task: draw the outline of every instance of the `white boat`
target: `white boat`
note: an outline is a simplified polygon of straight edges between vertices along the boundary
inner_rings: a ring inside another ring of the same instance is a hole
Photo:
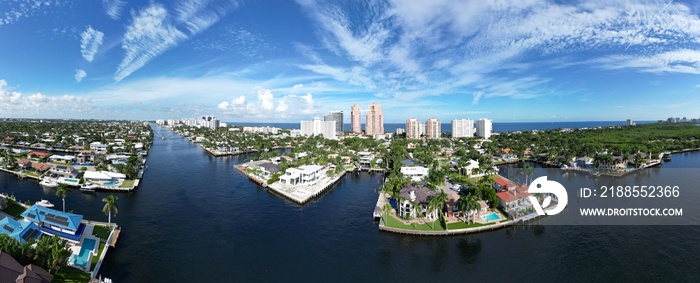
[[[42,200],[36,202],[35,204],[41,206],[49,208],[55,206],[47,200],[42,199]]]
[[[42,186],[51,188],[58,187],[59,185],[59,183],[55,180],[48,178],[44,178],[38,183]]]
[[[85,183],[80,186],[80,190],[84,192],[94,192],[94,188],[95,190],[98,186],[94,184],[89,183]]]

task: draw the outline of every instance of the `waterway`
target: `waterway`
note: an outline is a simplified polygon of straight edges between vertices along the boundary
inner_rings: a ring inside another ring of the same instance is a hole
[[[380,232],[371,218],[376,200],[376,191],[382,177],[378,174],[348,174],[332,190],[305,206],[294,205],[254,184],[232,168],[249,156],[211,157],[197,146],[175,135],[164,140],[156,139],[148,158],[146,176],[137,191],[127,194],[117,192],[119,213],[111,219],[123,227],[117,247],[109,252],[100,274],[119,282],[329,282],[383,282],[457,280],[512,281],[695,281],[700,271],[699,226],[519,226],[480,234],[445,237],[418,237]],[[48,199],[60,209],[61,200],[49,190],[43,190],[36,181],[20,180],[10,174],[0,174],[0,192],[11,194],[22,200]],[[66,199],[66,208],[89,219],[106,221],[101,199],[108,194],[100,192],[90,195],[74,191]],[[674,160],[663,167],[699,165],[700,153],[674,155]],[[155,128],[157,136],[170,136],[163,129]]]

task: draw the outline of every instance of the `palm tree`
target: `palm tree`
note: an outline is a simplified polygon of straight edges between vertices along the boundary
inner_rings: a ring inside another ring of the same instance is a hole
[[[383,221],[385,226],[386,224],[387,226],[387,219],[388,215],[392,209],[391,205],[389,203],[385,203],[385,204],[381,209],[382,214],[384,217]]]
[[[62,183],[62,184],[59,185],[56,190],[56,195],[61,197],[62,198],[63,206],[63,212],[65,212],[65,199],[68,193],[68,187],[67,185]]]
[[[472,215],[474,210],[479,210],[480,206],[477,199],[474,195],[467,195],[460,197],[457,202],[457,205],[460,211],[462,211],[464,217],[464,213],[468,212],[470,216]],[[466,218],[465,216],[465,222],[467,222]]]
[[[113,195],[110,195],[106,197],[101,200],[106,203],[105,204],[102,211],[108,215],[108,224],[111,228],[111,212],[114,211],[115,215],[118,213],[118,207],[116,203],[116,202],[118,198]]]

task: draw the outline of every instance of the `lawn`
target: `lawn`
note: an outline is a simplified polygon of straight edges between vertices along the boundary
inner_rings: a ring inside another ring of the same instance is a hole
[[[386,217],[387,221],[388,222],[384,224],[388,227],[410,230],[427,231],[444,231],[445,229],[442,224],[439,220],[434,222],[435,229],[432,228],[433,224],[429,223],[420,224],[416,223],[411,225],[407,225],[401,222],[392,216]]]
[[[93,271],[98,261],[100,256],[101,256],[102,252],[105,247],[105,242],[101,241],[100,242],[98,251],[97,256],[93,256],[90,270]]]
[[[122,184],[119,186],[122,188],[130,188],[134,186],[135,180],[124,180]]]
[[[32,172],[24,172],[24,174],[28,175],[26,176],[39,177],[39,174]]]
[[[109,229],[104,227],[105,226],[95,226],[93,230],[93,235],[104,240],[107,240],[108,236],[109,238],[110,231]]]
[[[485,224],[479,223],[473,223],[467,224],[463,222],[459,221],[461,222],[448,223],[447,225],[450,230],[472,228],[490,225],[495,224],[493,223],[489,223]]]
[[[53,274],[54,278],[52,282],[56,283],[61,282],[78,282],[82,283],[89,282],[90,278],[90,274],[82,271],[78,269],[71,267],[64,267],[63,271]]]
[[[14,217],[16,217],[22,213],[27,209],[13,201],[9,200],[7,200],[9,202],[8,203],[7,207],[2,211]]]

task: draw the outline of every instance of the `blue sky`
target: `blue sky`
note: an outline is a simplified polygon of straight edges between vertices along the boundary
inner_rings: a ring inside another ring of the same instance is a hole
[[[307,0],[289,1],[130,1],[118,0],[84,1],[45,0],[41,1],[7,0],[0,3],[0,117],[131,119],[181,118],[212,114],[226,121],[257,122],[294,122],[336,110],[350,111],[351,104],[359,104],[364,111],[372,101],[382,104],[386,122],[402,122],[411,117],[443,119],[488,117],[497,122],[528,121],[655,120],[670,117],[700,117],[700,5],[694,1],[456,1],[452,0],[324,1]]]

